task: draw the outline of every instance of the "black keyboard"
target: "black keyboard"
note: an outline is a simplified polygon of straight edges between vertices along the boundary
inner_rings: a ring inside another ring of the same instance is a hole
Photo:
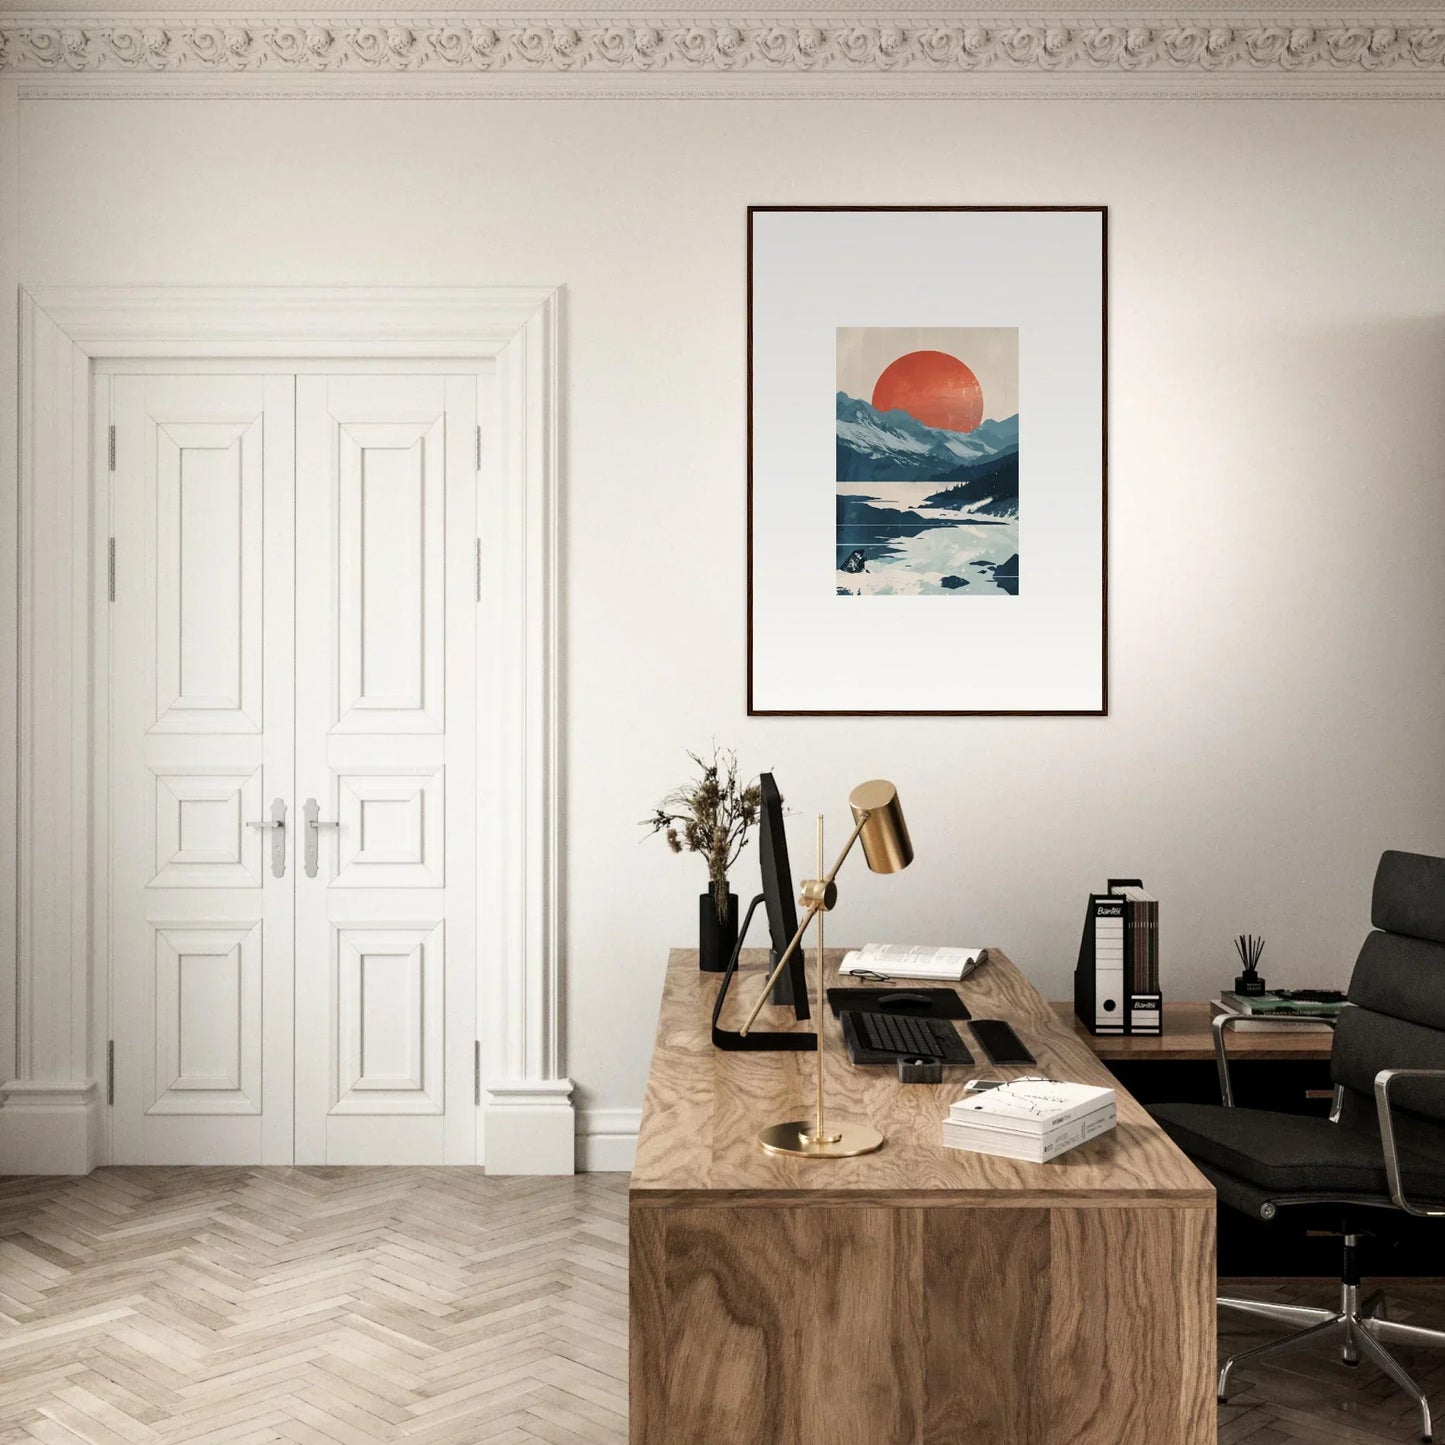
[[[844,1022],[851,1025],[858,1044],[863,1051],[897,1057],[926,1059],[951,1064],[973,1064],[973,1058],[954,1026],[949,1020],[850,1011],[844,1014]]]

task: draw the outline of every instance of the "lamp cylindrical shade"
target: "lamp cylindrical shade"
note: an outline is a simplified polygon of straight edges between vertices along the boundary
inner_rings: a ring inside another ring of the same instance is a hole
[[[858,785],[851,793],[849,802],[855,822],[862,822],[860,839],[868,866],[877,873],[894,873],[907,867],[913,860],[914,852],[895,786],[884,780],[873,780]]]

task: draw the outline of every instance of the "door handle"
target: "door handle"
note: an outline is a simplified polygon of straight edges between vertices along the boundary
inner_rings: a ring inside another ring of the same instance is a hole
[[[278,798],[274,799],[271,808],[272,817],[266,820],[248,821],[248,827],[272,830],[271,849],[271,862],[273,875],[278,878],[284,877],[286,866],[286,824],[285,820],[287,809],[284,799]]]
[[[320,808],[316,798],[308,798],[303,808],[306,821],[305,850],[305,859],[304,864],[306,876],[312,878],[316,877],[318,871],[319,837],[321,828],[339,828],[339,822],[334,820],[321,820],[319,816]]]

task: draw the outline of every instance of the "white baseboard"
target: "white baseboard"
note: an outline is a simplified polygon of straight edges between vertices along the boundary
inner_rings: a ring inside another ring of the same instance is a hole
[[[544,1081],[491,1081],[486,1086],[490,1096],[484,1116],[485,1168],[492,1175],[571,1175],[576,1169],[576,1119],[571,1097],[572,1083],[567,1079]]]
[[[577,1170],[592,1172],[629,1172],[633,1166],[641,1109],[594,1109],[579,1113],[572,1107],[569,1083],[560,1080],[560,1087],[495,1085],[486,1114],[486,1169],[493,1174],[569,1174]],[[95,1083],[50,1085],[21,1081],[3,1086],[4,1103],[0,1108],[0,1175],[88,1174],[100,1160],[102,1119],[99,1090]]]
[[[94,1081],[50,1083],[18,1079],[0,1087],[0,1175],[82,1175],[91,1172],[99,1162],[101,1150],[102,1114],[99,1088]]]
[[[595,1109],[584,1111],[579,1115],[577,1141],[577,1168],[584,1172],[630,1172],[633,1166],[641,1116],[641,1109]]]

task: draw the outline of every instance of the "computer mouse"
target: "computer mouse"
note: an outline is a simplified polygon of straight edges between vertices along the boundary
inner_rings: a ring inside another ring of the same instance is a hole
[[[895,1009],[923,1007],[931,1007],[931,1000],[928,995],[909,991],[899,991],[879,994],[875,1005],[881,1009]]]

